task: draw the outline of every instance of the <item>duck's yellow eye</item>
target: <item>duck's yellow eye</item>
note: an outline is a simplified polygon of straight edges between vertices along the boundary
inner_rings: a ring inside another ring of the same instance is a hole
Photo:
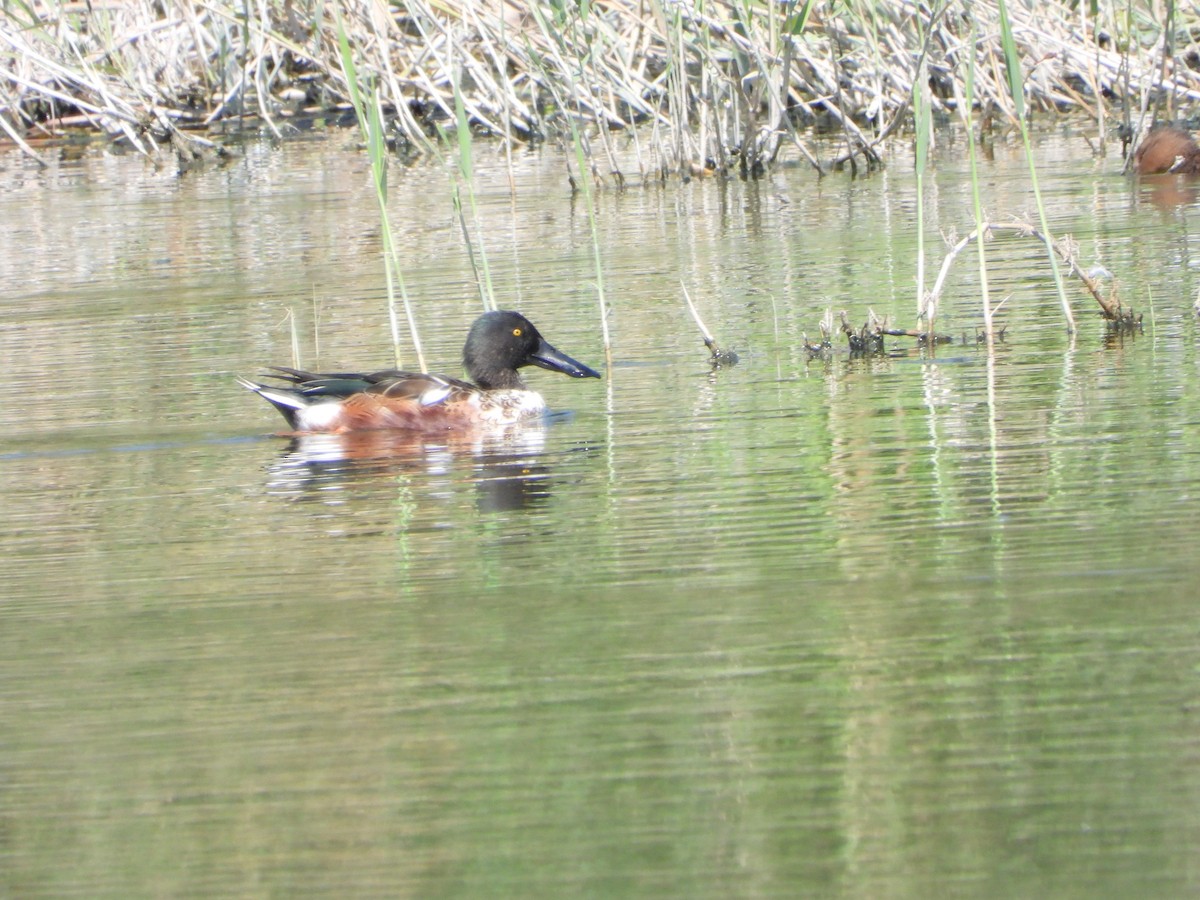
[[[519,327],[513,329],[513,335],[519,337],[522,335],[522,329]]]

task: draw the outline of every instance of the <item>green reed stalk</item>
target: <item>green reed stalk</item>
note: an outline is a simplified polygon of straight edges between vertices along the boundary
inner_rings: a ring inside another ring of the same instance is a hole
[[[1073,333],[1076,328],[1056,255],[1053,249],[1053,237],[1048,225],[1045,208],[1040,191],[1030,138],[1024,100],[1024,86],[1020,58],[1017,51],[1007,10],[1006,0],[998,0],[1002,45],[1008,77],[1008,87],[1015,108],[1029,170],[1042,233],[1046,239],[1048,255],[1054,276],[1056,287],[1069,332]]]
[[[573,117],[571,125],[577,165],[580,171],[579,184],[587,209],[592,239],[596,276],[597,295],[605,356],[611,381],[612,361],[611,341],[608,326],[608,309],[604,289],[603,267],[590,171],[587,167],[583,146],[583,141]]]
[[[993,338],[992,311],[990,301],[985,246],[985,220],[983,214],[977,162],[976,136],[972,119],[974,96],[977,43],[976,23],[972,16],[969,44],[968,66],[965,84],[965,97],[962,112],[968,135],[968,150],[972,189],[973,210],[978,238],[976,242],[985,333],[990,347]],[[932,319],[929,326],[930,333],[935,332]]]
[[[470,260],[485,311],[498,309],[496,301],[486,251],[474,187],[472,137],[458,76],[458,70],[453,67],[452,84],[456,121],[459,173],[465,184],[478,246],[478,264],[469,228],[462,211],[461,193],[456,179],[453,188],[453,197]]]
[[[1162,53],[1160,59],[1160,82],[1165,81],[1167,72],[1174,69],[1174,61],[1175,13],[1176,3],[1172,0],[1166,0],[1165,7],[1165,18],[1161,43]],[[1174,119],[1175,93],[1175,83],[1172,77],[1172,88],[1165,95],[1166,112],[1163,118]],[[1162,92],[1160,92],[1160,103],[1162,99]]]
[[[588,214],[596,273],[596,285],[602,336],[607,367],[610,374],[609,383],[611,387],[612,354],[610,333],[608,327],[608,309],[604,288],[603,265],[592,184],[592,176],[594,165],[590,165],[577,120],[582,117],[576,82],[568,75],[569,96],[575,98],[577,115],[572,117],[569,110],[564,107],[570,125],[575,152],[576,162],[579,169],[579,187],[583,194]],[[584,0],[580,14],[586,16],[588,11],[588,0]],[[601,117],[597,117],[597,126],[602,129],[608,125]]]
[[[1094,57],[1091,62],[1090,77],[1092,91],[1096,98],[1095,108],[1097,131],[1097,146],[1101,157],[1106,156],[1106,105],[1103,101],[1103,92],[1099,82],[1100,56],[1100,41],[1095,41]],[[1090,9],[1081,4],[1080,12],[1081,33],[1088,33],[1088,20],[1090,12],[1091,24],[1090,32],[1097,35],[1101,34],[1101,13],[1097,5],[1092,5]]]
[[[665,42],[665,59],[667,92],[667,119],[672,131],[674,164],[677,172],[682,176],[686,176],[686,157],[685,142],[690,136],[690,131],[686,96],[687,90],[685,49],[686,45],[681,10],[677,4],[669,7],[664,3],[660,3],[661,14],[668,24]]]
[[[320,302],[317,294],[314,288],[312,300],[313,340],[313,347],[314,359],[319,361],[321,349],[320,344],[320,335],[321,315]],[[298,363],[294,368],[303,368]]]
[[[917,288],[917,305],[918,317],[923,312],[925,300],[924,189],[932,131],[931,104],[929,94],[927,61],[923,54],[918,66],[912,94],[916,134],[915,153],[917,244],[916,276]],[[930,324],[930,334],[934,330]]]
[[[578,63],[577,78],[572,76],[568,79],[573,91],[580,90],[587,99],[591,113],[597,125],[597,137],[609,166],[609,172],[619,188],[624,185],[624,177],[617,164],[616,155],[610,141],[608,132],[611,116],[602,102],[602,93],[598,88],[594,77],[588,73],[604,73],[603,61],[607,56],[604,44],[604,29],[589,27],[588,19],[590,15],[591,3],[587,0],[582,0],[578,5],[578,14],[569,18],[569,32]],[[583,53],[578,52],[581,45],[585,49]]]
[[[303,368],[300,347],[299,332],[297,320],[293,307],[287,307],[287,317],[290,331],[293,368],[299,369]]]
[[[604,292],[603,268],[591,180],[592,169],[576,119],[583,114],[576,99],[576,115],[572,114],[568,101],[552,81],[546,81],[551,93],[570,126],[579,174],[578,184],[570,174],[568,163],[568,172],[572,185],[583,193],[588,212],[597,277],[597,292],[603,342],[609,371],[612,367],[611,341],[608,326],[608,309]],[[549,36],[549,24],[535,3],[531,9],[544,32]],[[539,55],[530,51],[530,59],[539,70],[545,73],[545,67]],[[568,79],[567,85],[568,97],[576,97],[574,81]],[[599,127],[605,127],[605,123],[601,122]],[[611,392],[611,377],[608,385]]]
[[[387,150],[379,98],[377,89],[373,84],[368,102],[364,102],[357,71],[340,15],[335,8],[341,63],[358,123],[366,142],[379,209],[384,257],[388,312],[395,362],[398,367],[402,366],[400,336],[395,291],[398,287],[420,370],[426,371],[424,355],[411,303],[406,290],[398,253],[395,246],[387,208]]]
[[[872,72],[871,78],[874,83],[857,82],[856,87],[860,93],[872,92],[882,111],[883,106],[884,90],[882,79],[888,68],[888,63],[880,46],[884,39],[879,21],[881,11],[876,1],[863,4],[849,3],[848,8],[852,17],[857,19],[866,50],[873,64],[870,68]],[[874,134],[877,138],[886,126],[882,113],[874,122]],[[918,15],[917,36],[921,36]]]

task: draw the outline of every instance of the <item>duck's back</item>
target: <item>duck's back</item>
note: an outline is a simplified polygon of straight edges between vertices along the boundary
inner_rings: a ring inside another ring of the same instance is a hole
[[[1173,126],[1163,126],[1151,131],[1138,147],[1134,154],[1133,171],[1142,175],[1169,173],[1192,175],[1200,174],[1200,148],[1188,132]]]

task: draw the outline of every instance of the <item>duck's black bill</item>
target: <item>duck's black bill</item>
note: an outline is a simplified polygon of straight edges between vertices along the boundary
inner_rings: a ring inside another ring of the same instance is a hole
[[[537,348],[529,358],[532,363],[540,367],[565,374],[572,377],[581,378],[591,377],[600,379],[601,375],[589,367],[564,354],[542,339]]]

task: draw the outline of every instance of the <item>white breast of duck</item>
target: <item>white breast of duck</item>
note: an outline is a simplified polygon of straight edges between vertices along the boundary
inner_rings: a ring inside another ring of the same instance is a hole
[[[538,392],[525,389],[498,389],[472,393],[467,402],[475,410],[473,417],[477,416],[481,423],[498,426],[510,425],[545,415],[546,405],[544,399]]]

